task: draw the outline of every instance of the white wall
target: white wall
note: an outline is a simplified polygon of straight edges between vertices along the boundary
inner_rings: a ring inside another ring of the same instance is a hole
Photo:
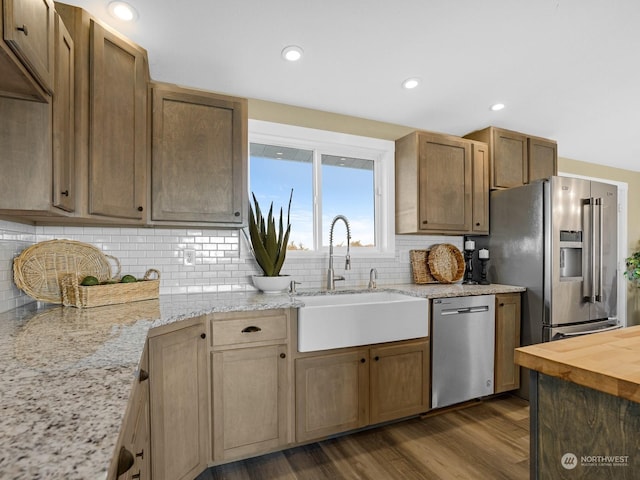
[[[260,273],[241,233],[235,230],[124,228],[69,227],[36,227],[0,220],[0,313],[34,301],[15,287],[12,271],[13,259],[25,248],[36,242],[52,239],[70,239],[92,244],[107,254],[117,257],[122,265],[122,272],[142,276],[148,268],[157,268],[161,273],[160,294],[243,291],[253,289],[250,279],[251,275]],[[374,267],[378,270],[378,286],[402,283],[413,283],[409,259],[409,250],[426,248],[435,243],[451,243],[462,249],[462,237],[442,236],[397,236],[395,257],[352,257],[352,269],[344,273],[347,280],[344,285],[351,287],[366,287],[369,280],[369,270]],[[298,288],[321,288],[326,278],[327,260],[326,255],[303,259],[290,254],[281,273],[291,275],[303,284]],[[183,265],[183,250],[187,248],[196,250],[196,266]],[[335,268],[337,274],[342,274],[343,261],[336,255]]]

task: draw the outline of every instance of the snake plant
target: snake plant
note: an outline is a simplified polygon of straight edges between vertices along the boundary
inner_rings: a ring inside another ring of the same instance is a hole
[[[278,229],[276,232],[276,221],[273,215],[273,202],[272,202],[266,219],[264,218],[255,194],[252,193],[253,199],[253,207],[250,203],[249,214],[249,232],[254,256],[258,264],[266,276],[278,276],[285,260],[291,227],[290,222],[290,213],[293,190],[292,188],[289,202],[286,225],[286,229],[283,222],[283,212],[281,207],[280,212]]]

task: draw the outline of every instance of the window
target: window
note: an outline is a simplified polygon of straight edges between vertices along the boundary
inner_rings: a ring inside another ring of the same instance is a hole
[[[291,190],[293,189],[291,216],[292,229],[289,241],[289,250],[305,252],[319,252],[328,248],[330,224],[336,215],[344,215],[350,222],[352,254],[388,254],[394,251],[393,192],[393,166],[394,142],[325,131],[250,120],[249,126],[250,146],[250,188],[264,209],[273,202],[275,210],[282,207],[285,216]],[[334,246],[345,246],[346,235],[344,225],[340,221],[334,229]]]

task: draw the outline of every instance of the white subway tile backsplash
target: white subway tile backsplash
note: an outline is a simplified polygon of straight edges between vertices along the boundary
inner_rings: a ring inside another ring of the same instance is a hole
[[[161,273],[161,294],[174,294],[254,290],[251,280],[251,275],[261,274],[240,231],[228,230],[219,230],[107,227],[67,227],[31,226],[0,220],[0,312],[34,301],[15,287],[12,271],[13,258],[30,245],[44,240],[65,238],[90,243],[119,259],[123,272],[141,276],[150,268],[157,268]],[[384,257],[352,257],[352,270],[345,272],[345,287],[362,287],[368,285],[370,268],[378,269],[378,284],[412,283],[412,278],[409,259],[409,250],[425,248],[436,243],[452,243],[462,249],[463,237],[403,235],[396,237],[396,253],[394,258]],[[282,271],[302,283],[299,288],[319,288],[324,286],[327,266],[327,256],[312,259],[289,256]],[[194,266],[184,266],[183,253],[186,248],[194,250],[196,254]],[[342,266],[338,261],[336,270],[341,270]]]

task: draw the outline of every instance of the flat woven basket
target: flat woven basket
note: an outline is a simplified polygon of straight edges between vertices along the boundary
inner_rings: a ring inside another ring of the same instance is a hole
[[[451,244],[439,244],[431,247],[428,258],[429,269],[434,278],[441,283],[453,283],[459,281],[463,277],[465,270],[465,264],[464,257],[458,248]]]
[[[114,283],[101,285],[87,286],[79,285],[79,277],[74,274],[64,275],[62,279],[62,305],[80,308],[86,308],[118,304],[159,298],[160,271],[154,269],[148,269],[143,278],[135,282],[127,283]],[[157,275],[155,279],[150,279],[153,274]]]
[[[413,275],[414,283],[419,284],[424,284],[439,283],[431,274],[428,263],[428,255],[430,250],[410,250],[410,259]]]
[[[103,254],[100,250],[92,245],[72,240],[50,240],[35,244],[25,249],[14,261],[13,265],[14,281],[17,287],[36,300],[45,302],[58,304],[62,303],[61,280],[64,275],[73,274],[77,277],[83,278],[90,275],[96,277],[101,283],[120,275],[120,262],[114,257]],[[117,267],[116,273],[112,274],[110,260],[114,262]]]

